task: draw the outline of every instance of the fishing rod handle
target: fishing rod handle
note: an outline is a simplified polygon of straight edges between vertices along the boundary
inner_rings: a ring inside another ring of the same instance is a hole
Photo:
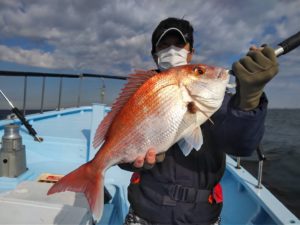
[[[298,47],[300,44],[300,30],[299,32],[295,34],[278,44],[279,47],[276,50],[275,48],[275,53],[277,57],[279,56],[287,53]]]
[[[278,57],[291,51],[298,47],[300,44],[300,32],[297,33],[291,36],[285,40],[278,44],[278,47],[274,49],[275,55]],[[233,76],[235,76],[233,71],[231,70],[229,70],[229,74]]]
[[[37,135],[36,131],[35,131],[25,118],[23,114],[18,108],[14,107],[12,110],[13,113],[16,114],[16,115],[22,123],[27,129],[28,130],[30,135],[35,136]]]

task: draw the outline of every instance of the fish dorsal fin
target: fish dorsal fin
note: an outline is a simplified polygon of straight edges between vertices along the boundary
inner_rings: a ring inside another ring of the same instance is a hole
[[[102,144],[106,137],[107,132],[111,124],[115,117],[121,109],[127,102],[140,86],[157,73],[157,72],[153,70],[147,71],[137,70],[134,74],[130,74],[128,78],[128,81],[122,89],[118,97],[113,104],[111,108],[111,110],[105,117],[99,125],[96,131],[93,142],[93,147],[96,148]]]
[[[198,151],[201,147],[203,143],[203,139],[202,132],[200,127],[198,127],[194,129],[192,133],[186,136],[177,143],[185,156],[189,155],[192,149],[194,149]]]

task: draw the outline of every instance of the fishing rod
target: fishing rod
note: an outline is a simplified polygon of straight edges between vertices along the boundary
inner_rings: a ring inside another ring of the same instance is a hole
[[[295,34],[278,44],[278,46],[275,50],[275,54],[278,58],[281,55],[285,54],[291,51],[296,48],[300,45],[300,30],[299,32]]]
[[[35,141],[42,142],[43,140],[43,138],[37,136],[37,132],[32,127],[26,119],[22,112],[16,107],[15,107],[5,94],[4,94],[2,90],[0,88],[0,92],[1,94],[11,107],[12,108],[11,110],[19,119],[22,123],[27,129],[29,133],[34,139]]]
[[[274,50],[276,56],[278,57],[282,55],[286,54],[300,46],[300,31],[286,39],[278,44],[276,48]],[[231,70],[229,70],[229,74],[235,76],[233,71]]]

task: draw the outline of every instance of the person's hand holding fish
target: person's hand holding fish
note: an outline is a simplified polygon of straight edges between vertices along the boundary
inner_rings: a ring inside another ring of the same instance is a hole
[[[165,157],[165,153],[163,152],[164,153],[155,154],[157,153],[156,149],[152,148],[148,150],[145,157],[141,156],[138,156],[134,162],[133,165],[135,168],[139,168],[150,169],[156,164],[154,163],[158,163],[163,161]]]

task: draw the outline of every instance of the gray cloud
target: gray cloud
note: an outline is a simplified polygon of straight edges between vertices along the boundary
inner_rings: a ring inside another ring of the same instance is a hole
[[[12,61],[21,64],[28,64],[32,66],[42,67],[55,68],[60,68],[62,65],[62,63],[57,64],[57,62],[53,57],[53,55],[46,52],[43,52],[39,50],[27,50],[17,47],[11,48],[5,47],[7,46],[0,45],[0,58],[5,61]]]
[[[49,68],[85,69],[111,73],[123,74],[129,72],[129,68],[136,68],[153,67],[154,65],[150,56],[150,42],[151,32],[160,20],[169,16],[184,17],[192,22],[195,28],[196,48],[196,58],[209,63],[216,63],[226,66],[228,56],[245,52],[253,40],[270,41],[288,36],[293,31],[297,29],[297,22],[300,18],[299,8],[300,1],[250,1],[246,2],[226,1],[192,1],[188,3],[180,1],[100,1],[59,1],[1,1],[0,18],[0,32],[3,37],[18,37],[27,38],[33,41],[42,41],[54,47],[55,51],[42,53],[42,49],[29,50],[35,55],[39,52],[52,58],[49,62]],[[34,64],[28,54],[21,62],[30,65],[42,65],[47,66],[43,57],[39,58],[44,62]],[[265,34],[265,28],[274,23],[275,37]],[[14,51],[16,56],[19,51]],[[281,10],[284,5],[285,10]]]

